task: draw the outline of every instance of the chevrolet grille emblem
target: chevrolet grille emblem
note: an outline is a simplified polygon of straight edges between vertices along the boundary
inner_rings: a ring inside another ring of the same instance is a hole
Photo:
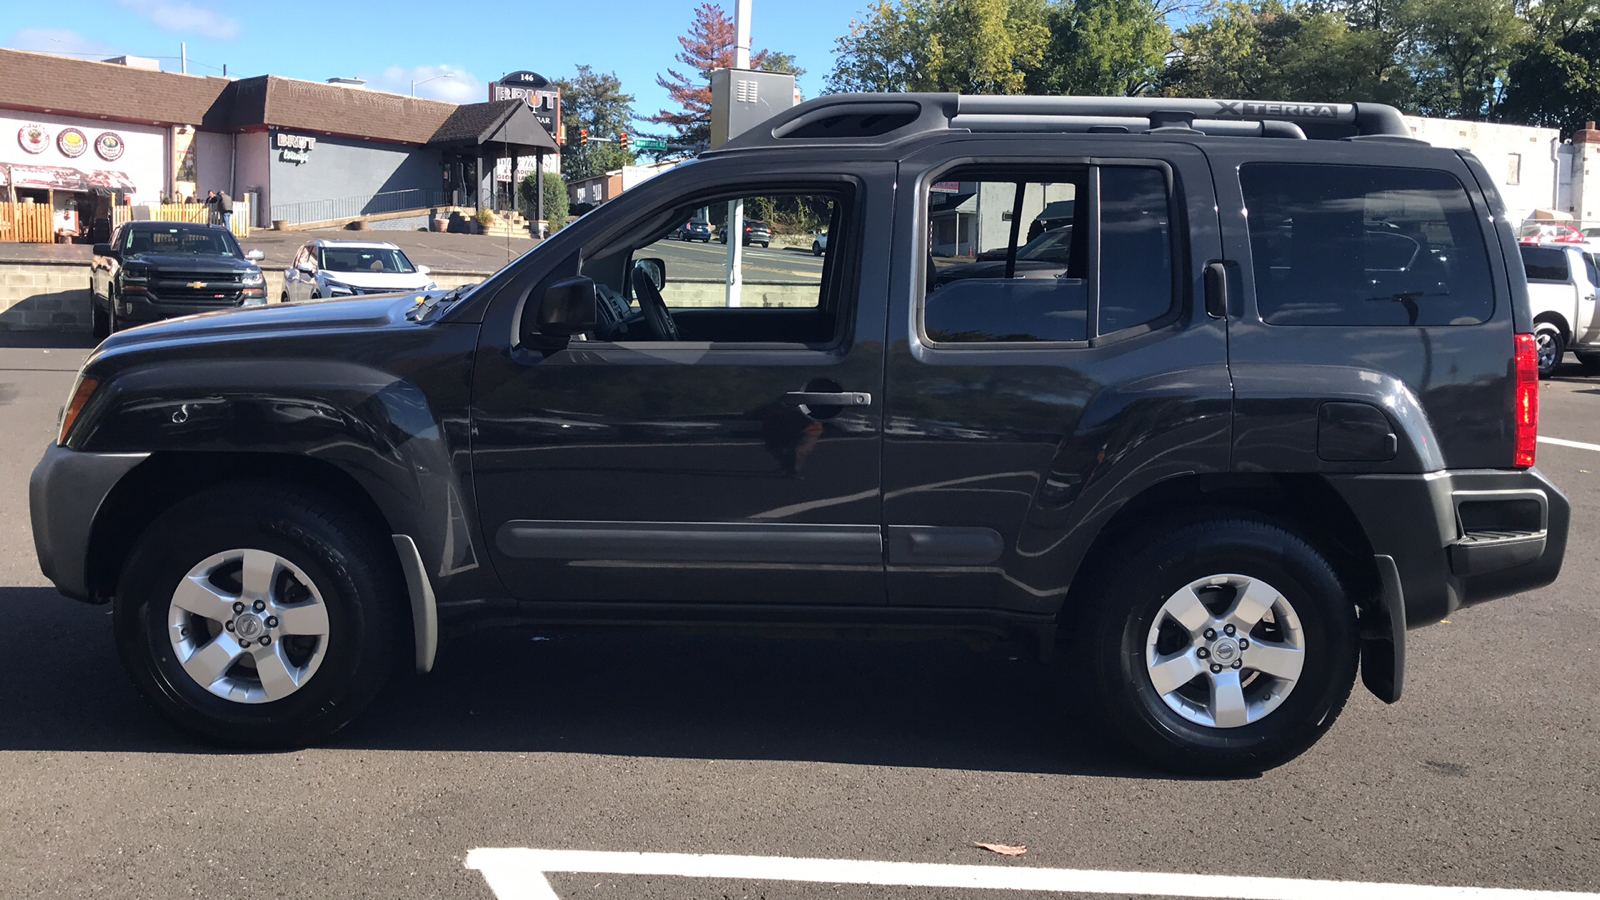
[[[188,283],[186,287],[197,290],[206,288],[208,286],[206,282],[200,281]]]

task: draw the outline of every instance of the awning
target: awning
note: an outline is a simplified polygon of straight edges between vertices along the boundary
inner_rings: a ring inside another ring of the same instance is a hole
[[[1533,211],[1531,218],[1538,221],[1571,221],[1573,218],[1571,214],[1561,211],[1552,209],[1540,208]]]
[[[114,191],[131,192],[137,189],[127,174],[121,171],[97,170],[88,173],[73,167],[62,167],[19,165],[0,165],[0,188],[9,184],[15,187],[81,192],[95,192],[108,193]]]

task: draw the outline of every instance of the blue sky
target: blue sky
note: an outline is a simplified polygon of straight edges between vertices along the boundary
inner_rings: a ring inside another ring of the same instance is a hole
[[[50,0],[44,3],[12,3],[0,32],[5,47],[95,58],[125,54],[159,58],[164,69],[178,72],[180,42],[187,42],[191,73],[242,77],[269,74],[320,81],[335,76],[365,78],[372,88],[407,94],[411,81],[453,73],[416,87],[417,95],[458,102],[487,100],[487,83],[510,71],[527,68],[552,78],[570,75],[579,63],[616,73],[636,99],[636,113],[652,114],[667,104],[667,93],[655,84],[655,76],[680,65],[673,58],[699,4],[690,0],[623,0],[619,2],[548,2],[493,4],[412,0],[277,0],[245,4],[219,0]],[[833,63],[833,41],[846,32],[866,0],[754,0],[753,45],[794,54],[807,73],[800,81],[806,97],[817,96]],[[732,0],[722,3],[731,17]],[[639,122],[640,132],[656,127]]]

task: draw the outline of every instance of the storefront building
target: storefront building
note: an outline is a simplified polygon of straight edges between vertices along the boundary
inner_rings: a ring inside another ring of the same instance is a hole
[[[112,204],[133,205],[203,197],[212,189],[249,201],[254,226],[336,220],[394,210],[444,205],[501,207],[511,198],[509,190],[496,190],[497,162],[503,174],[528,173],[541,161],[547,171],[559,170],[559,147],[540,121],[540,112],[523,99],[461,105],[271,76],[237,80],[174,74],[113,62],[94,62],[0,48],[0,192],[0,202],[51,203],[59,216],[85,220]]]

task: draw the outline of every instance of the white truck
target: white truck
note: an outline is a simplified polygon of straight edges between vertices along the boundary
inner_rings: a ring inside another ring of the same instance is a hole
[[[1531,308],[1534,318],[1540,377],[1548,377],[1560,363],[1566,351],[1571,350],[1588,373],[1600,373],[1600,311],[1597,307],[1597,294],[1600,290],[1600,272],[1595,255],[1583,244],[1544,243],[1520,246],[1528,284]]]

